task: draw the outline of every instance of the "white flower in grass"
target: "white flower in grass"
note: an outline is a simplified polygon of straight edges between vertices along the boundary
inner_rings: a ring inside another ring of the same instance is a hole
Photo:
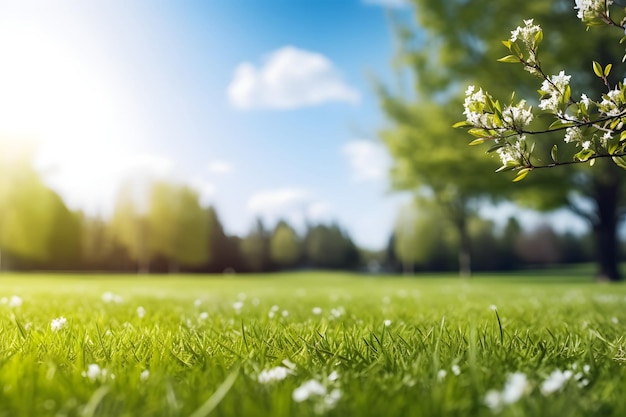
[[[283,310],[281,314],[283,317],[287,317],[289,316],[289,312],[287,310]]]
[[[562,389],[567,382],[572,378],[573,374],[571,370],[562,371],[557,369],[551,373],[548,377],[541,385],[540,390],[544,396],[548,395],[554,392]]]
[[[330,408],[333,408],[341,398],[342,394],[341,390],[338,388],[334,388],[329,394],[325,396],[324,401],[325,405]]]
[[[328,381],[333,382],[337,381],[339,379],[339,375],[337,371],[332,371],[328,376]]]
[[[453,374],[456,376],[460,375],[461,373],[460,367],[456,364],[453,364],[451,368]]]
[[[61,330],[67,326],[67,320],[65,317],[61,316],[61,317],[53,319],[50,324],[51,330],[55,332]]]
[[[617,324],[619,323],[619,321],[617,317],[613,316],[611,319],[612,323]]]
[[[93,381],[105,379],[108,377],[115,380],[115,375],[109,373],[107,369],[102,368],[97,364],[89,364],[86,371],[82,371],[82,376],[87,378]]]
[[[245,304],[241,301],[237,301],[233,303],[233,307],[236,313],[239,313],[243,307],[244,305]]]
[[[312,397],[317,396],[324,396],[328,393],[326,387],[316,380],[309,380],[304,383],[299,387],[294,390],[292,396],[293,400],[297,402],[302,402],[307,400]]]
[[[438,381],[442,381],[447,375],[447,371],[443,369],[440,369],[437,374],[437,379]]]
[[[19,307],[22,305],[23,301],[21,297],[14,295],[10,297],[9,302],[9,307],[14,308]]]
[[[508,376],[503,389],[501,392],[495,390],[491,390],[487,392],[484,402],[490,408],[496,410],[500,409],[504,405],[512,404],[518,401],[528,389],[528,383],[526,375],[520,372],[516,372]]]
[[[146,312],[145,308],[142,306],[138,306],[136,311],[138,318],[142,319],[145,316]]]
[[[493,311],[497,311],[497,306],[493,304],[492,303],[489,307],[489,309]]]
[[[201,320],[205,320],[208,319],[209,316],[207,312],[201,312],[199,315],[199,319]]]
[[[278,366],[267,370],[263,370],[258,376],[258,382],[264,384],[272,383],[273,382],[282,380],[292,373],[290,369],[280,366]]]
[[[143,370],[140,374],[140,380],[143,381],[147,381],[149,378],[150,374],[149,370],[145,369],[147,370]]]
[[[122,302],[122,298],[120,296],[113,293],[109,291],[103,293],[101,297],[102,301],[106,303],[116,303],[118,304]]]
[[[202,300],[200,299],[196,299],[194,302],[194,306],[197,307],[198,307],[202,304]]]
[[[313,307],[312,312],[315,315],[320,315],[322,313],[322,309],[319,307]]]
[[[392,323],[392,321],[388,319],[385,319],[383,323],[385,327],[389,327]]]

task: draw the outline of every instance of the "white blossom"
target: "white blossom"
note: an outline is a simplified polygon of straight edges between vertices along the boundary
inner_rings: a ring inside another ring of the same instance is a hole
[[[8,303],[9,307],[14,308],[19,307],[22,305],[23,301],[21,297],[14,295],[12,296],[11,296]]]
[[[613,4],[613,0],[576,0],[576,4],[574,8],[578,10],[577,17],[584,21],[585,18],[604,12],[605,1],[607,7]]]
[[[101,297],[102,301],[106,303],[115,303],[119,304],[123,301],[121,296],[115,294],[109,291],[108,291],[104,293],[103,293]]]
[[[528,125],[533,119],[532,106],[528,108],[525,107],[526,103],[526,100],[522,100],[515,106],[507,106],[502,112],[503,120],[510,126],[514,128],[520,129]]]
[[[136,312],[139,319],[143,318],[145,316],[146,312],[145,308],[142,306],[138,306]]]
[[[564,71],[560,71],[559,75],[548,76],[542,83],[541,90],[544,94],[540,102],[539,106],[542,110],[551,111],[555,113],[559,113],[558,107],[569,84],[571,76],[564,73]]]
[[[143,370],[140,374],[140,379],[141,381],[145,381],[149,379],[150,374],[149,370],[145,369],[147,370]]]
[[[557,369],[551,373],[548,377],[541,385],[540,390],[544,396],[552,393],[561,389],[566,383],[573,376],[573,372],[570,370],[562,371]]]
[[[67,319],[62,316],[61,317],[53,319],[50,324],[51,330],[55,332],[60,330],[66,327],[67,325]]]
[[[314,396],[325,396],[327,392],[326,387],[316,380],[312,379],[304,383],[299,387],[293,391],[292,397],[294,401],[299,402],[305,401]]]
[[[258,382],[264,384],[282,380],[286,378],[290,373],[291,375],[291,370],[285,367],[279,366],[267,370],[263,370],[258,376]]]
[[[576,143],[581,142],[584,138],[581,129],[578,127],[570,127],[566,129],[565,137],[564,139],[565,143]]]
[[[513,31],[511,31],[511,36],[510,41],[514,42],[520,39],[528,49],[534,49],[535,41],[535,37],[539,31],[541,33],[541,27],[534,24],[533,19],[524,20],[525,27],[518,27]]]
[[[454,375],[457,376],[461,374],[461,372],[460,368],[457,364],[453,364],[455,365],[452,365],[451,369]]]
[[[529,387],[526,375],[520,372],[516,372],[508,376],[503,389],[501,392],[495,390],[491,390],[487,393],[484,401],[487,406],[492,409],[498,409],[505,405],[512,404],[518,401],[522,397]]]
[[[82,371],[82,376],[87,378],[93,381],[105,379],[108,377],[115,380],[115,375],[109,373],[107,369],[102,368],[97,364],[89,364],[86,371]]]

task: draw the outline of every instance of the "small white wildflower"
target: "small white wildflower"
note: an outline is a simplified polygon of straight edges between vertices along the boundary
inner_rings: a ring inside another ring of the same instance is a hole
[[[386,319],[387,320],[384,320],[383,324],[385,325],[383,326],[389,327],[392,323],[392,321],[388,319]]]
[[[581,129],[578,127],[568,127],[565,134],[564,141],[566,143],[574,143],[582,141],[584,137],[583,136]]]
[[[333,382],[337,380],[338,380],[339,376],[340,375],[336,372],[338,371],[332,371],[328,376],[328,381]]]
[[[53,319],[51,322],[50,326],[52,331],[58,331],[66,327],[67,325],[67,319],[62,316],[61,317]]]
[[[319,307],[313,307],[312,312],[315,315],[320,315],[322,313],[322,309]]]
[[[10,307],[14,308],[19,307],[22,305],[23,301],[21,297],[14,295],[10,297],[9,302],[9,307]]]
[[[585,373],[589,373],[591,369],[590,365],[586,364],[583,366],[583,370]]]
[[[583,141],[581,144],[582,148],[586,150],[588,150],[590,148],[591,144],[591,142],[589,141]]]
[[[437,379],[438,381],[442,381],[447,375],[447,371],[443,369],[440,369],[437,374]]]
[[[527,378],[525,374],[520,372],[517,372],[510,375],[507,379],[504,389],[502,393],[502,401],[506,404],[511,404],[517,402],[522,396],[526,390],[528,386]]]
[[[619,323],[619,321],[617,317],[613,316],[611,319],[612,323],[617,324]]]
[[[233,303],[233,307],[236,312],[239,313],[243,307],[244,305],[245,304],[241,301],[237,301]]]
[[[590,106],[591,102],[587,95],[586,94],[582,94],[581,97],[581,103],[588,109]]]
[[[268,313],[268,318],[274,318],[275,314],[275,312],[271,310]]]
[[[330,407],[334,407],[341,398],[342,394],[341,390],[339,388],[335,388],[324,398],[324,402],[326,406]]]
[[[546,396],[552,393],[561,389],[569,379],[573,376],[573,372],[570,370],[562,371],[557,369],[551,373],[545,381],[541,384],[540,390],[544,396]]]
[[[495,390],[489,390],[486,395],[485,398],[484,402],[487,407],[493,410],[497,410],[501,408],[502,404],[502,399],[501,394],[499,391]]]
[[[289,316],[289,312],[287,310],[283,310],[281,313],[282,317],[286,317]]]
[[[146,312],[145,308],[142,306],[138,306],[136,311],[138,318],[142,319],[145,316]]]
[[[209,315],[207,312],[201,312],[199,315],[199,320],[204,320],[208,319]]]
[[[456,376],[460,375],[461,373],[460,367],[456,364],[453,364],[451,368],[453,374]]]
[[[291,372],[288,368],[280,366],[266,370],[261,371],[257,379],[259,383],[266,384],[285,379]]]
[[[316,380],[311,380],[307,381],[293,391],[292,397],[294,401],[299,402],[305,401],[314,396],[325,396],[327,392],[326,387]]]
[[[497,306],[493,304],[492,303],[489,307],[490,310],[495,311],[497,310]]]
[[[145,381],[149,379],[150,374],[149,370],[145,369],[147,370],[143,370],[140,374],[140,379],[141,381]]]
[[[113,293],[109,291],[103,293],[101,297],[102,301],[106,303],[116,303],[118,304],[122,302],[122,298],[120,296]]]

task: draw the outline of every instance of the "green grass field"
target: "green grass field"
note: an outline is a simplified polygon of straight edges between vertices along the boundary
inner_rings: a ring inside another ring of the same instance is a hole
[[[333,273],[307,273],[225,277],[162,277],[59,275],[0,275],[0,417],[35,416],[290,416],[591,416],[626,416],[626,285],[593,284],[586,276],[554,272],[500,276],[492,273],[465,282],[451,276],[403,277],[372,277]]]

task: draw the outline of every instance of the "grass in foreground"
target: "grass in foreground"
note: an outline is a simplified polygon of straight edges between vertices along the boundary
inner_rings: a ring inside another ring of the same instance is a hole
[[[492,277],[463,282],[455,278],[372,278],[330,273],[305,273],[228,278],[88,276],[2,275],[0,283],[0,323],[0,416],[315,416],[436,416],[440,415],[511,416],[626,416],[625,378],[626,344],[626,286],[579,282],[571,285],[558,279],[524,281],[523,277]]]

